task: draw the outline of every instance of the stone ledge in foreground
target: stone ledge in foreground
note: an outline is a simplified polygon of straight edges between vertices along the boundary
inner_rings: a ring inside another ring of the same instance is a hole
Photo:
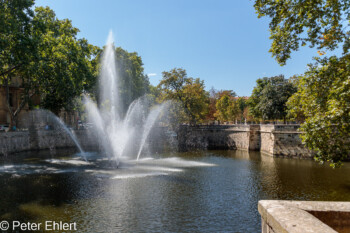
[[[350,202],[330,202],[308,201],[292,201],[270,200],[261,200],[258,204],[258,210],[261,216],[262,222],[262,233],[271,233],[290,232],[297,233],[312,232],[317,233],[321,232],[325,233],[338,232],[350,232]]]

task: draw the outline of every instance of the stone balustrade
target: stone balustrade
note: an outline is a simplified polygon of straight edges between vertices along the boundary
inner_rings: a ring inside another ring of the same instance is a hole
[[[305,148],[301,141],[300,136],[301,132],[298,131],[299,125],[213,125],[197,126],[181,125],[176,133],[175,140],[172,144],[177,146],[170,148],[173,150],[187,151],[197,149],[218,149],[249,150],[260,151],[267,154],[275,156],[282,156],[308,158],[312,156],[309,150]],[[75,146],[68,134],[51,130],[42,130],[34,131],[14,132],[0,133],[0,154],[7,154],[30,150],[71,147]],[[94,137],[95,133],[88,130],[79,130],[74,132],[83,148],[92,147],[98,147],[98,140]],[[154,130],[153,137],[151,132],[150,145],[158,148],[157,151],[161,151],[160,147],[163,146],[162,140],[167,137],[167,127],[158,127]]]
[[[260,151],[267,154],[275,156],[281,156],[307,158],[312,157],[312,153],[303,145],[300,136],[301,132],[298,131],[300,125],[220,125],[194,126],[182,125],[178,132],[179,148],[183,151],[195,149],[230,149],[251,150]]]
[[[302,233],[306,232],[315,233],[321,233],[350,232],[350,202],[333,202],[311,201],[292,201],[270,200],[261,200],[258,204],[258,210],[261,216],[262,226],[262,233],[282,233],[289,232]]]

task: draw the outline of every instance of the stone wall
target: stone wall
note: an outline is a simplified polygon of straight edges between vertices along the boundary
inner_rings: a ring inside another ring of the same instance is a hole
[[[350,203],[348,202],[300,201],[265,200],[260,200],[258,204],[258,210],[261,216],[262,226],[261,233],[304,232],[317,233],[321,232],[323,233],[350,232],[350,223],[349,219],[350,213]]]
[[[199,126],[194,126],[182,125],[178,132],[178,144],[179,150],[184,151],[195,149],[239,149],[246,150],[250,149],[250,125],[221,125]],[[257,141],[254,145],[258,144]]]
[[[30,140],[28,132],[12,132],[10,133],[0,133],[0,154],[5,155],[9,153],[12,153],[22,151],[30,150],[31,148]]]
[[[180,127],[178,134],[179,148],[182,151],[194,149],[230,149],[253,150],[260,151],[275,156],[300,157],[304,157],[308,158],[312,156],[311,152],[304,147],[300,138],[299,125],[222,125],[192,126],[184,125]]]
[[[275,156],[302,157],[309,158],[312,154],[303,145],[299,136],[302,134],[298,131],[299,125],[220,125],[194,126],[182,125],[179,129],[176,134],[163,127],[155,128],[152,132],[148,141],[150,152],[161,152],[165,150],[175,150],[186,151],[196,149],[224,149],[255,150]],[[47,130],[30,130],[25,132],[16,132],[0,133],[0,154],[6,154],[30,150],[48,149],[55,148],[75,147],[74,143],[67,133]],[[97,149],[99,140],[94,137],[94,132],[90,132],[86,130],[79,130],[74,132],[83,148],[92,148]]]
[[[0,132],[0,154],[5,155],[18,152],[33,150],[39,150],[57,148],[63,148],[76,147],[73,141],[68,134],[60,132],[54,131],[46,131],[43,130],[39,131],[34,131],[12,132]],[[79,142],[83,148],[96,148],[97,146],[96,140],[91,136],[91,134],[84,130],[74,131]]]
[[[261,125],[260,127],[261,143],[261,147],[260,151],[269,154],[276,156],[299,157],[309,157],[313,155],[302,143],[300,136],[301,132],[298,131],[300,125]]]
[[[261,147],[261,138],[260,129],[260,125],[249,125],[250,132],[249,133],[249,150],[259,151]]]

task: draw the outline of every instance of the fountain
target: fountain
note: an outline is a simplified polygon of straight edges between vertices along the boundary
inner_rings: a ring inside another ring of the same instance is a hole
[[[28,112],[25,116],[26,122],[25,120],[27,128],[32,128],[32,130],[37,131],[40,126],[40,125],[44,125],[48,127],[50,126],[64,134],[67,134],[71,139],[80,152],[80,156],[87,162],[86,154],[79,142],[76,135],[75,135],[74,131],[70,130],[64,122],[58,117],[55,114],[48,110],[42,109],[39,109]],[[55,147],[55,143],[51,142],[49,146],[49,147],[51,151]],[[32,119],[35,119],[35,123],[34,123]]]
[[[99,79],[99,106],[91,100],[90,96],[85,96],[85,104],[88,114],[88,120],[94,124],[95,132],[104,151],[111,160],[115,161],[118,166],[121,159],[134,159],[139,160],[140,156],[144,149],[146,142],[151,130],[161,113],[169,106],[169,101],[162,104],[150,107],[147,97],[141,97],[133,101],[130,105],[125,114],[123,114],[122,104],[123,98],[119,91],[119,79],[116,66],[115,51],[112,32],[110,32],[108,38],[107,43],[103,52],[101,62],[101,67]]]

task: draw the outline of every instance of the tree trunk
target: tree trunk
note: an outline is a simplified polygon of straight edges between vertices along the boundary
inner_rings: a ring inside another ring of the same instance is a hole
[[[13,107],[10,106],[14,103],[10,103],[10,97],[9,82],[10,76],[6,76],[8,77],[4,78],[5,82],[6,98],[7,107],[10,115],[10,121],[9,130],[12,131],[14,125],[17,129],[17,126],[18,116],[20,112],[23,108],[27,102],[29,98],[30,98],[36,93],[34,92],[29,95],[24,97],[22,101],[16,109],[17,110],[13,111]]]
[[[13,122],[14,117],[13,110],[11,106],[10,99],[9,83],[8,82],[9,77],[7,77],[3,80],[5,80],[4,85],[5,83],[6,96],[6,100],[7,106],[10,116],[9,132],[10,131],[12,131],[12,128],[14,124],[14,120]]]

